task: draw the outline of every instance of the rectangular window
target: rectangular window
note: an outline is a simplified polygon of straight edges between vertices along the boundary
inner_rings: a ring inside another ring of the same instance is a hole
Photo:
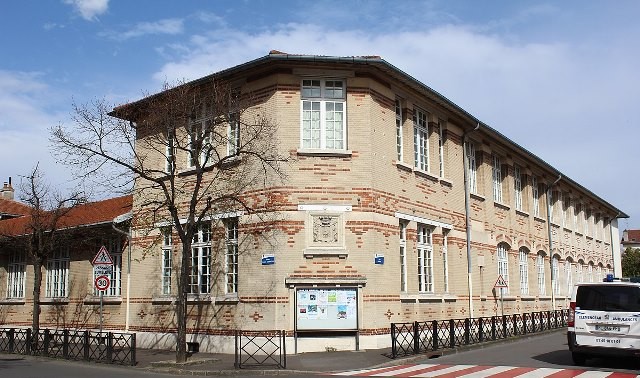
[[[7,271],[7,298],[24,298],[25,281],[26,273],[26,258],[24,253],[16,252],[10,253]]]
[[[165,149],[165,173],[172,174],[175,170],[175,143],[174,136],[172,132],[168,132],[168,134]]]
[[[549,204],[549,218],[553,224],[554,221],[554,212],[556,207],[555,205],[558,199],[558,196],[556,191],[551,190],[547,190],[547,196],[550,196]]]
[[[588,282],[590,283],[594,282],[593,271],[593,265],[594,264],[590,263],[587,268],[587,272]]]
[[[504,244],[499,244],[497,248],[498,273],[504,280],[507,284],[508,287],[509,285],[508,259],[508,255],[506,247]],[[509,287],[505,288],[499,288],[503,296],[509,293]]]
[[[476,156],[475,145],[471,142],[467,142],[466,145],[467,165],[468,175],[469,192],[472,193],[477,194],[477,173]]]
[[[553,290],[556,295],[560,295],[559,274],[559,268],[558,263],[559,265],[558,259],[557,257],[553,257],[552,262],[552,282]]]
[[[415,167],[422,171],[429,172],[429,141],[428,118],[427,113],[419,109],[414,109],[414,157]]]
[[[572,265],[570,261],[565,261],[565,265],[566,285],[566,295],[569,296],[571,295],[573,286]]]
[[[577,275],[576,273],[577,279],[577,283],[581,283],[584,282],[584,274],[583,265],[581,262],[578,262],[577,266],[576,264],[576,269]]]
[[[190,167],[196,167],[196,158],[198,162],[202,168],[211,162],[209,160],[211,153],[212,146],[211,143],[211,135],[212,121],[209,119],[202,119],[194,122],[190,125],[189,136],[189,142],[188,165]]]
[[[103,244],[107,249],[113,261],[112,272],[110,279],[110,287],[104,292],[104,296],[109,296],[114,297],[121,296],[121,284],[122,276],[121,278],[122,268],[122,246],[120,238],[112,238],[114,239],[109,239],[103,242]],[[94,288],[94,295],[99,295],[100,291]],[[94,280],[98,276],[94,275]]]
[[[344,82],[342,80],[306,79],[302,81],[301,97],[302,101],[302,127],[301,142],[302,148],[315,149],[330,149],[339,150],[346,149],[346,108]]]
[[[501,161],[499,157],[493,154],[492,158],[493,162],[492,167],[493,193],[493,197],[495,202],[503,202],[502,189],[502,178],[501,165]]]
[[[51,298],[66,298],[68,294],[69,255],[69,248],[61,248],[55,250],[47,260],[46,281],[46,297]]]
[[[226,248],[225,261],[226,289],[225,294],[234,294],[238,293],[238,218],[228,218],[224,222],[226,233]]]
[[[229,116],[229,122],[227,134],[227,156],[234,156],[239,152],[240,148],[240,122],[238,113],[234,113]]]
[[[539,196],[539,188],[537,178],[534,176],[532,176],[531,181],[532,196],[533,208],[533,213],[535,217],[540,217]]]
[[[581,226],[580,221],[581,204],[577,203],[574,204],[573,219],[573,228],[575,232],[580,232],[581,228],[579,227]]]
[[[537,267],[538,285],[538,289],[539,295],[545,295],[546,293],[545,282],[545,270],[544,257],[541,253],[537,255]]]
[[[191,269],[189,289],[189,294],[210,294],[211,264],[211,224],[207,221],[198,226],[196,231],[193,237],[191,249]]]
[[[400,277],[401,291],[406,293],[407,289],[407,272],[406,249],[406,237],[407,225],[405,221],[400,221],[399,228],[399,243],[400,265]]]
[[[449,279],[448,260],[448,235],[446,230],[443,236],[443,244],[442,248],[443,264],[444,286],[444,292],[449,292],[449,288],[448,283]]]
[[[403,161],[403,130],[402,113],[401,100],[396,98],[395,103],[395,114],[396,132],[397,154],[397,160],[401,162]]]
[[[433,284],[433,258],[432,235],[432,230],[427,226],[422,224],[418,224],[417,246],[418,252],[418,269],[419,291],[424,292],[433,293],[434,289]]]
[[[438,135],[439,157],[439,176],[443,178],[445,173],[444,160],[444,144],[445,142],[444,137],[444,133],[443,129],[444,127],[444,121],[439,119],[438,124]]]
[[[172,262],[172,232],[170,228],[167,228],[162,230],[163,237],[162,250],[161,282],[163,295],[171,295]]]
[[[529,295],[528,274],[528,254],[526,249],[522,248],[519,251],[519,261],[520,283],[520,290],[522,295]]]
[[[522,211],[522,180],[520,167],[514,165],[514,195],[515,209]]]

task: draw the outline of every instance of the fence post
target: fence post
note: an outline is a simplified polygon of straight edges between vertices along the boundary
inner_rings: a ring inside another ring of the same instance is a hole
[[[547,329],[550,330],[551,328],[551,311],[547,311]]]
[[[63,357],[64,359],[68,359],[68,355],[69,339],[69,331],[68,329],[64,329],[63,332],[63,347],[62,345],[63,351]]]
[[[432,333],[433,347],[433,351],[438,350],[439,346],[439,336],[438,323],[435,319],[433,322],[432,320]]]
[[[136,350],[137,346],[136,339],[136,335],[137,334],[133,333],[131,335],[131,352],[130,350],[131,358],[131,366],[135,366],[136,364]]]
[[[397,355],[396,336],[396,330],[395,323],[391,323],[391,331],[392,351],[392,358],[396,359]]]
[[[84,359],[85,361],[89,361],[89,352],[90,348],[89,339],[89,331],[87,330],[85,330],[83,334],[84,354]]]
[[[239,368],[239,360],[238,349],[239,339],[238,341],[239,335],[239,331],[236,329],[234,333],[235,335],[235,345],[234,352],[235,356],[234,363],[234,368]]]
[[[43,348],[42,354],[47,356],[49,355],[50,335],[50,331],[49,329],[45,329],[44,331],[44,335]]]
[[[418,354],[420,353],[419,344],[420,344],[419,339],[419,325],[418,321],[414,321],[413,328],[413,350],[414,354]]]
[[[454,321],[455,320],[451,319],[449,321],[449,346],[452,350],[455,346],[455,326]]]
[[[26,337],[25,354],[27,355],[31,355],[32,353],[33,346],[32,343],[32,338],[33,336],[32,331],[30,328],[26,330]]]
[[[480,343],[484,342],[484,338],[483,321],[484,320],[483,317],[480,317],[479,320],[479,341]]]
[[[287,356],[286,349],[286,334],[285,330],[281,330],[281,335],[282,345],[281,352],[284,358],[283,360],[284,362],[282,366],[285,370],[286,368],[286,360]]]
[[[469,318],[465,318],[465,345],[469,345],[470,341],[470,320]]]
[[[507,338],[507,315],[502,315],[502,328],[503,330],[502,334],[502,338]]]
[[[523,328],[523,334],[527,335],[527,314],[525,313],[522,314]]]
[[[496,340],[496,321],[495,316],[492,316],[491,319],[492,336],[492,340]]]
[[[14,352],[15,342],[15,330],[14,328],[10,328],[8,332],[9,340],[9,353],[13,353]]]
[[[113,334],[112,332],[108,332],[107,335],[107,359],[111,364],[113,361]]]

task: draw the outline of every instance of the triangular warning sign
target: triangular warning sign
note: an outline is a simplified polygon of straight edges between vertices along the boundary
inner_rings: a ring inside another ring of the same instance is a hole
[[[98,252],[92,261],[92,265],[113,265],[113,261],[110,255],[105,246],[101,246],[100,250]]]
[[[499,275],[499,276],[495,284],[494,285],[495,288],[506,288],[508,287],[507,283],[504,279],[502,275]]]

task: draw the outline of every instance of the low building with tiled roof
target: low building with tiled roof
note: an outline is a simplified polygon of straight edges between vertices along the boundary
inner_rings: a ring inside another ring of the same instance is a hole
[[[627,248],[640,248],[640,230],[637,229],[633,230],[624,230],[623,233],[621,243],[623,250]]]
[[[0,221],[2,220],[19,217],[26,215],[28,215],[30,211],[30,207],[14,199],[14,190],[11,183],[11,178],[9,178],[9,181],[4,183],[2,188],[0,190]]]

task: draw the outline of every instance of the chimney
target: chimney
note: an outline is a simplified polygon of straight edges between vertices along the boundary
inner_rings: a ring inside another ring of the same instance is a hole
[[[11,177],[9,177],[9,181],[4,183],[2,188],[0,191],[0,199],[13,200],[14,200],[14,190],[12,186],[11,179]]]

